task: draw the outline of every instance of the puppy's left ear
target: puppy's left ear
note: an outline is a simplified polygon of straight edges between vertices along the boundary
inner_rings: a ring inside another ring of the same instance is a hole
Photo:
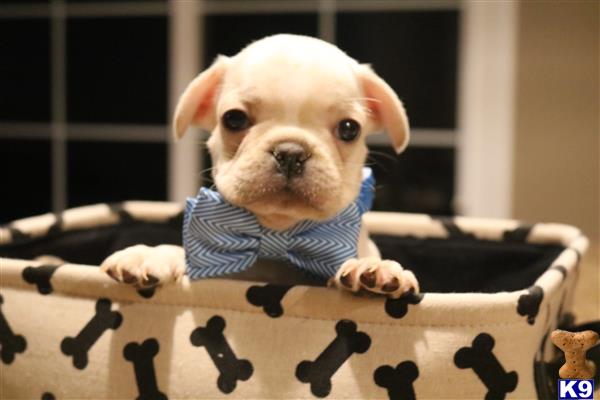
[[[186,88],[184,92],[181,96],[176,107],[173,122],[173,130],[174,136],[178,139],[182,137],[185,133],[190,124],[196,125],[207,131],[211,131],[214,127],[216,123],[215,108],[215,101],[222,80],[230,61],[228,57],[223,56],[219,56],[211,66],[195,78]]]
[[[362,87],[370,114],[370,118],[374,121],[375,125],[378,129],[385,129],[391,140],[394,148],[397,153],[402,152],[406,147],[409,141],[409,125],[405,110],[403,105],[391,87],[381,78],[375,73],[369,65],[361,64],[358,70],[358,77]]]

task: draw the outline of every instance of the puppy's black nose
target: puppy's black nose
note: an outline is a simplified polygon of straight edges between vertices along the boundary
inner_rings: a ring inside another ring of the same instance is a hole
[[[293,177],[301,175],[304,169],[304,165],[310,156],[306,151],[304,147],[299,144],[290,142],[287,142],[276,145],[271,152],[277,163],[277,171],[289,179]]]

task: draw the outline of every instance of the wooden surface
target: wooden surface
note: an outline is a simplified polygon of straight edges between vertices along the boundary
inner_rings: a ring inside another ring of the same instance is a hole
[[[600,276],[599,272],[600,268],[599,251],[600,239],[596,238],[590,240],[590,246],[587,253],[583,258],[581,264],[581,270],[575,298],[574,311],[578,323],[592,320],[596,320],[600,318]]]
[[[556,222],[574,225],[591,237],[599,238],[600,199],[599,136],[599,50],[598,39],[600,2],[596,1],[520,1],[517,65],[513,179],[513,199],[512,218],[535,222]]]

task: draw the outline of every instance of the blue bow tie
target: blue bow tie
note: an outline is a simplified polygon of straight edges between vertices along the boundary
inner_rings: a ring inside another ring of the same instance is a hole
[[[357,244],[361,223],[361,215],[372,207],[374,192],[374,180],[370,168],[364,168],[360,193],[357,199],[332,219],[322,222],[305,220],[284,231],[276,231],[261,226],[256,217],[249,211],[226,202],[219,193],[202,187],[196,198],[188,198],[184,215],[183,242],[186,255],[187,273],[191,280],[240,272],[250,267],[260,257],[290,261],[294,266],[326,279],[333,276],[344,261],[357,256]]]

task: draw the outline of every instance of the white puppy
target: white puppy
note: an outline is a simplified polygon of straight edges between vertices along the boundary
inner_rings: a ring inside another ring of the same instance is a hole
[[[207,144],[213,160],[213,175],[216,188],[225,200],[254,214],[263,227],[280,231],[288,229],[303,220],[322,221],[331,219],[356,199],[361,186],[362,170],[367,154],[365,139],[368,134],[385,128],[396,151],[401,152],[407,144],[409,137],[408,123],[403,106],[391,88],[366,65],[360,64],[333,45],[314,38],[291,35],[275,35],[252,43],[233,57],[220,56],[211,66],[191,82],[179,100],[174,117],[174,135],[180,139],[191,124],[212,132]],[[348,260],[341,265],[331,282],[352,291],[363,289],[396,297],[409,290],[419,291],[418,284],[413,274],[394,261],[382,260],[362,223],[357,246],[358,258]],[[184,251],[181,247],[166,245],[151,247],[139,245],[114,253],[103,262],[102,269],[117,280],[140,286],[163,284],[182,276],[185,271]]]

